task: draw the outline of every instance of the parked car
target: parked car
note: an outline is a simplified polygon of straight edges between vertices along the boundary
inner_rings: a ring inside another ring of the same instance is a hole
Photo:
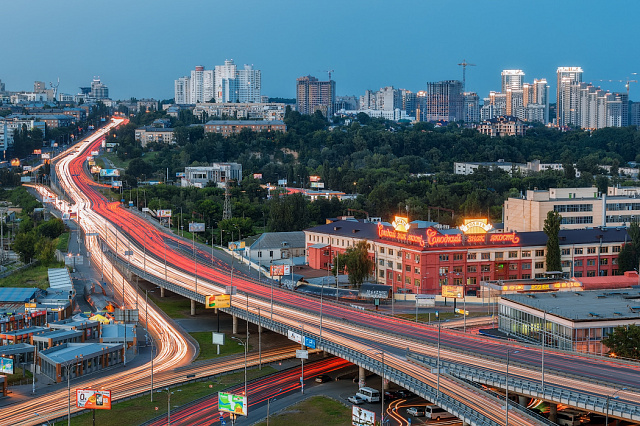
[[[348,401],[356,405],[358,405],[362,404],[366,402],[364,399],[359,396],[355,395],[348,397]]]
[[[384,393],[384,397],[386,401],[391,401],[400,398],[400,396],[398,392],[396,391],[387,391]]]
[[[412,392],[404,389],[400,390],[397,391],[397,392],[400,398],[410,398],[415,396],[416,395]]]
[[[326,375],[319,375],[315,378],[315,382],[319,383],[323,383],[332,381],[332,378],[329,376],[325,374]]]
[[[407,414],[417,417],[424,417],[425,415],[425,408],[423,407],[411,407],[407,409]]]

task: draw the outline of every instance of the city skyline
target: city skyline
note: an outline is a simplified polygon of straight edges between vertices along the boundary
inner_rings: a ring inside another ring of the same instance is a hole
[[[56,8],[48,11],[48,2],[34,1],[33,7],[48,13],[27,14],[24,3],[14,2],[5,5],[7,16],[15,16],[6,25],[8,33],[21,33],[5,50],[5,60],[0,68],[0,78],[9,91],[28,90],[36,80],[49,82],[61,78],[60,92],[74,94],[95,75],[109,86],[113,99],[125,99],[129,97],[167,99],[173,98],[174,80],[199,64],[210,70],[227,59],[234,59],[237,64],[253,64],[262,71],[262,94],[273,97],[295,97],[296,78],[309,74],[325,81],[328,69],[333,71],[337,95],[355,95],[388,86],[417,91],[426,89],[427,82],[462,79],[462,67],[457,65],[464,59],[477,65],[467,68],[466,89],[483,97],[490,91],[500,90],[500,72],[506,69],[522,69],[527,77],[546,78],[551,84],[551,102],[555,101],[555,72],[558,66],[575,66],[584,69],[584,80],[612,92],[625,91],[624,83],[598,80],[623,80],[640,71],[640,58],[628,54],[625,40],[631,37],[633,18],[640,10],[640,4],[628,2],[618,8],[609,5],[543,1],[536,3],[537,19],[519,20],[512,32],[521,36],[497,38],[491,35],[490,21],[512,22],[515,16],[532,14],[532,6],[497,1],[490,10],[471,1],[431,4],[410,1],[393,8],[382,8],[383,2],[366,3],[371,7],[364,9],[361,4],[323,3],[331,19],[310,21],[304,17],[316,12],[317,4],[305,3],[280,11],[292,2],[284,1],[266,4],[250,0],[242,11],[242,23],[223,19],[211,26],[211,16],[238,14],[234,4],[200,5],[198,14],[191,8],[176,8],[169,2],[138,2],[131,4],[116,0],[103,9],[73,0],[62,0]],[[574,22],[585,22],[598,15],[600,24],[596,27],[585,27],[580,34],[572,27],[556,24],[557,16],[570,16]],[[105,30],[84,30],[76,24],[100,12]],[[56,22],[55,31],[59,40],[73,40],[77,47],[70,50],[66,42],[42,44],[51,31],[50,22]],[[630,100],[640,100],[640,85],[632,83]],[[451,20],[447,16],[459,23],[460,32],[450,32]],[[556,41],[574,39],[570,49]],[[441,44],[432,44],[433,39],[442,39]],[[128,34],[135,24],[134,37]],[[84,37],[77,38],[79,27]],[[448,34],[443,40],[438,34]]]

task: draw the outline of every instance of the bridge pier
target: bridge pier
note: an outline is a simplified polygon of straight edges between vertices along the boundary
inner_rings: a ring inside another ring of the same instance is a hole
[[[557,420],[557,404],[553,403],[550,402],[549,405],[550,407],[549,420],[555,423]]]
[[[189,301],[191,302],[190,306],[191,310],[190,314],[191,316],[195,316],[196,314],[196,301],[194,300]]]
[[[528,399],[526,396],[520,395],[518,397],[518,402],[520,406],[526,407],[528,403]]]
[[[383,379],[382,382],[382,391],[386,391],[389,390],[389,386],[390,382],[388,379]]]
[[[233,335],[238,334],[238,319],[236,315],[232,315],[232,333]]]
[[[160,296],[161,298],[165,297],[165,289],[164,287],[160,287]]]
[[[363,367],[359,366],[358,370],[358,374],[359,380],[358,382],[359,388],[364,387],[366,384],[366,371]]]

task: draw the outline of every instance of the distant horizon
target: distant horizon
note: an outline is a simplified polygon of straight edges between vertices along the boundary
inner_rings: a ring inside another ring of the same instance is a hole
[[[147,98],[168,99],[174,98],[174,80],[186,75],[199,64],[210,70],[232,58],[238,65],[249,64],[262,71],[262,96],[295,98],[295,78],[310,74],[324,81],[330,69],[339,96],[361,96],[366,91],[391,86],[416,92],[425,89],[427,81],[462,80],[462,67],[457,65],[464,60],[477,65],[467,67],[466,90],[476,92],[481,100],[492,91],[500,91],[500,72],[505,69],[522,69],[525,74],[525,83],[545,77],[550,87],[550,102],[556,102],[556,69],[560,66],[580,66],[584,71],[582,80],[613,92],[625,92],[625,79],[639,80],[640,56],[631,54],[626,40],[632,40],[636,17],[640,15],[640,3],[622,0],[623,6],[599,3],[586,5],[576,0],[558,2],[539,0],[534,6],[502,0],[493,0],[489,6],[470,0],[450,2],[427,2],[408,0],[391,5],[379,0],[372,0],[366,3],[328,1],[296,3],[289,0],[275,0],[267,4],[258,0],[246,0],[240,10],[235,3],[177,5],[167,0],[130,2],[112,0],[107,8],[78,0],[59,0],[53,9],[46,0],[11,2],[5,5],[6,34],[20,34],[4,46],[6,60],[0,66],[0,78],[8,91],[31,91],[34,81],[54,82],[60,77],[59,92],[74,95],[97,75],[109,87],[111,99]],[[640,100],[640,83],[631,83],[630,100]],[[100,25],[92,25],[92,19],[100,19]]]

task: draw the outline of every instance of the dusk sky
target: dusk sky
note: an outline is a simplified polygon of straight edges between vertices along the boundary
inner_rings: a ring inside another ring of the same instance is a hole
[[[122,0],[102,1],[70,0],[2,1],[4,43],[0,71],[0,79],[9,91],[32,90],[34,80],[49,82],[60,78],[60,93],[77,94],[79,86],[88,86],[94,75],[100,77],[114,99],[153,97],[157,99],[172,99],[175,79],[188,74],[198,64],[210,69],[230,58],[240,65],[247,63],[262,71],[262,95],[295,97],[295,78],[309,74],[325,80],[325,70],[332,69],[338,95],[361,95],[366,90],[389,86],[417,91],[425,88],[426,82],[462,78],[462,68],[456,65],[464,59],[478,66],[467,68],[467,90],[476,91],[482,99],[491,90],[500,91],[500,72],[504,69],[522,69],[526,74],[525,81],[546,77],[550,85],[551,99],[555,100],[555,71],[558,66],[582,66],[585,80],[612,91],[624,91],[624,84],[598,80],[639,79],[640,59],[637,44],[637,31],[640,3],[636,0],[549,0],[535,1],[513,0],[404,1],[264,0],[223,1],[201,0]],[[631,100],[640,101],[640,83],[631,83]]]

